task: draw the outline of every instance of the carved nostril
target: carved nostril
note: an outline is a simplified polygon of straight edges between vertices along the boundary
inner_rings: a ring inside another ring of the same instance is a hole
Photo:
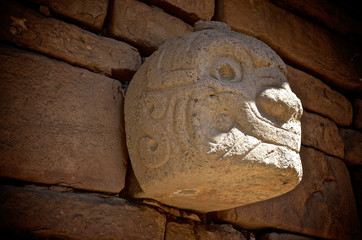
[[[284,89],[268,88],[259,93],[256,98],[256,104],[260,112],[268,115],[279,121],[284,122],[288,122],[292,118],[296,119],[300,119],[302,113],[302,109],[301,104],[299,100],[295,95],[295,94],[291,92]]]

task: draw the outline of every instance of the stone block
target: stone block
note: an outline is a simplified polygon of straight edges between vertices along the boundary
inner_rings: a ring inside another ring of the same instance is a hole
[[[353,116],[352,104],[341,94],[331,88],[325,84],[320,80],[308,74],[289,66],[287,66],[288,71],[287,76],[290,86],[292,90],[298,97],[301,101],[304,109],[319,114],[328,118],[332,120],[339,126],[347,126],[351,125]]]
[[[304,111],[303,115],[301,119],[302,125],[302,143],[303,145],[312,147],[322,151],[327,154],[338,157],[342,159],[344,158],[344,144],[340,135],[337,127],[334,122],[326,118],[320,116],[316,114]]]
[[[303,66],[303,68],[340,89],[357,92],[362,92],[362,83],[359,79],[362,74],[361,60],[361,49],[324,29],[281,8],[266,0],[223,0],[218,5],[216,20],[225,22],[230,25],[233,29],[242,33],[250,35],[263,41],[276,51],[285,60],[299,66]]]
[[[360,38],[362,37],[361,18],[356,17],[339,3],[332,2],[327,0],[310,1],[306,0],[272,0],[272,2],[283,8],[287,9],[307,19],[311,19],[316,22],[322,25],[339,34],[343,35],[347,37]]]
[[[360,130],[362,130],[362,99],[356,99],[354,102],[353,107],[354,113],[353,126]]]
[[[193,227],[191,224],[183,223],[171,222],[167,222],[165,236],[165,240],[185,240],[183,239],[192,240],[196,240],[196,237],[194,232]]]
[[[129,80],[140,65],[141,61],[138,51],[134,48],[127,44],[116,40],[99,36],[73,25],[51,18],[45,17],[30,9],[25,8],[18,4],[2,1],[0,4],[0,39],[9,41],[52,57],[69,63],[78,66],[122,80]]]
[[[232,223],[235,226],[246,229],[252,229],[271,228],[316,237],[330,239],[361,239],[361,233],[354,195],[352,189],[348,171],[343,161],[333,157],[328,157],[323,153],[308,147],[301,147],[301,155],[304,171],[303,181],[292,191],[279,197],[233,209],[213,213],[209,213],[209,217],[215,220]]]
[[[152,4],[159,7],[172,14],[182,19],[187,22],[192,24],[199,20],[203,20],[210,21],[214,14],[215,3],[214,0],[200,0],[196,1],[190,0],[185,0],[181,1],[175,0],[146,0],[145,2]]]
[[[62,16],[66,19],[88,28],[96,31],[100,31],[103,26],[105,18],[107,14],[109,0],[25,0],[27,1],[42,5],[48,7],[53,14]]]
[[[302,113],[302,107],[300,101],[290,89],[285,74],[286,68],[279,56],[266,45],[258,40],[231,30],[226,24],[217,22],[198,22],[195,26],[196,32],[168,41],[148,58],[134,76],[128,88],[125,103],[125,112],[127,144],[133,169],[139,184],[139,192],[132,193],[135,198],[151,198],[171,206],[205,212],[231,208],[274,197],[289,191],[299,183],[302,176],[302,168],[299,155],[301,136],[300,118]]]
[[[344,159],[347,165],[358,165],[362,166],[362,134],[361,132],[350,129],[340,129],[339,131],[344,143],[345,158]]]
[[[208,239],[217,240],[221,240],[225,239],[232,240],[246,240],[246,238],[239,232],[229,225],[207,225],[187,223],[175,222],[167,222],[165,236],[165,240],[210,240]]]
[[[110,21],[108,27],[109,34],[113,37],[121,39],[134,45],[141,49],[146,54],[150,54],[166,41],[175,37],[183,35],[192,31],[192,27],[181,20],[164,12],[160,9],[135,0],[114,0],[111,9]]]
[[[302,236],[286,233],[265,233],[267,234],[263,234],[257,238],[259,239],[257,240],[311,240],[316,239],[310,237]]]
[[[88,194],[65,192],[58,192],[50,191],[45,188],[32,186],[21,187],[5,186],[0,186],[0,228],[3,234],[7,232],[9,238],[18,239],[129,239],[152,240],[163,240],[164,230],[165,232],[166,217],[152,208],[132,204],[123,199],[114,197],[101,197]]]
[[[123,98],[121,92],[121,84],[117,81],[68,64],[29,52],[1,45],[0,50],[0,108],[0,176],[24,181],[51,184],[59,184],[87,190],[117,193],[123,188],[124,184],[127,157],[124,136],[123,120],[121,116],[123,108]]]

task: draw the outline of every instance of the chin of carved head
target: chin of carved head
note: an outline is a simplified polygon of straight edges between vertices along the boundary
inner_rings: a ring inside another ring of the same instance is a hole
[[[285,65],[276,53],[265,44],[251,37],[234,32],[226,25],[219,23],[199,22],[196,27],[198,31],[169,41],[145,61],[132,80],[126,95],[125,116],[126,124],[127,144],[133,169],[141,190],[134,196],[153,198],[169,205],[206,212],[230,208],[263,200],[280,195],[292,189],[301,181],[302,169],[299,153],[301,135],[300,118],[303,110],[300,101],[291,90],[285,77],[286,69]]]

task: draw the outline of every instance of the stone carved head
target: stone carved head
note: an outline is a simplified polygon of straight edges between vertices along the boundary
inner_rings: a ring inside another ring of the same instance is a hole
[[[291,90],[285,77],[286,66],[277,54],[265,44],[254,38],[232,31],[226,24],[215,22],[198,22],[195,26],[195,32],[168,41],[149,57],[137,72],[132,80],[126,95],[125,116],[127,144],[134,173],[141,189],[133,196],[143,198],[152,198],[172,206],[206,212],[226,209],[268,199],[288,192],[300,182],[302,177],[302,167],[299,155],[301,136],[300,118],[302,113],[301,102]]]

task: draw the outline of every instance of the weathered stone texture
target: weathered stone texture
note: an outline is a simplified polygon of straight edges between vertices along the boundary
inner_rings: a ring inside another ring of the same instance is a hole
[[[134,0],[114,0],[113,4],[110,9],[112,9],[108,29],[110,35],[134,44],[147,54],[151,53],[167,40],[183,35],[192,31],[192,27],[176,17],[172,16],[157,8],[149,6],[141,2]]]
[[[302,236],[285,233],[267,233],[262,235],[257,238],[259,240],[312,240],[316,238],[313,238]]]
[[[288,192],[301,182],[302,169],[299,153],[301,137],[300,119],[302,112],[301,102],[290,89],[285,75],[286,65],[268,46],[254,38],[232,31],[226,24],[217,22],[197,22],[193,33],[167,42],[148,58],[134,76],[127,91],[125,106],[127,144],[133,169],[141,190],[132,196],[139,198],[151,198],[171,206],[205,212],[226,209],[268,199]]]
[[[345,157],[344,159],[347,165],[361,165],[362,167],[362,134],[361,132],[349,129],[340,129],[339,131],[342,138],[343,139],[345,148],[344,149],[345,153]]]
[[[249,229],[272,228],[323,238],[332,239],[361,239],[360,227],[355,202],[348,171],[343,161],[333,157],[327,157],[323,153],[307,147],[301,147],[301,157],[303,162],[304,174],[302,182],[292,191],[279,197],[233,209],[208,214],[213,218],[224,222],[228,222],[238,227]]]
[[[337,125],[342,126],[347,126],[351,125],[353,116],[352,104],[341,94],[331,88],[318,79],[308,74],[289,66],[287,66],[288,71],[287,76],[290,86],[292,90],[298,97],[302,102],[303,108],[309,111],[314,112],[329,118],[334,121]]]
[[[165,240],[210,240],[208,239],[217,240],[221,240],[225,239],[232,240],[246,240],[246,238],[239,232],[232,227],[228,225],[206,225],[185,223],[167,222],[165,236]]]
[[[99,36],[73,25],[51,18],[45,17],[31,10],[16,4],[3,1],[0,4],[0,39],[7,40],[24,47],[29,48],[54,58],[62,60],[74,65],[78,66],[122,80],[129,80],[140,65],[141,61],[138,51],[134,48],[127,44],[116,40]]]
[[[304,145],[313,147],[322,151],[327,154],[338,157],[342,159],[344,158],[344,144],[342,140],[337,127],[334,122],[326,118],[320,116],[316,114],[304,111],[303,115],[301,119],[302,125],[302,144]]]
[[[276,4],[293,12],[299,15],[317,22],[342,35],[353,37],[362,37],[361,18],[355,16],[349,11],[339,4],[336,4],[331,1],[325,0],[312,1],[304,0],[271,0]]]
[[[196,1],[192,0],[185,0],[181,1],[177,0],[145,0],[145,2],[155,5],[176,16],[186,21],[187,22],[192,24],[201,19],[202,20],[210,21],[214,13],[215,4],[214,0],[200,0]]]
[[[362,91],[362,84],[359,79],[362,74],[361,57],[360,49],[345,41],[326,30],[299,17],[277,6],[266,0],[223,0],[218,6],[217,15],[216,19],[228,23],[235,30],[255,37],[265,42],[275,50],[285,59],[298,65],[302,66],[311,72],[341,89],[353,91]]]
[[[354,113],[353,126],[360,130],[362,130],[362,99],[356,99],[354,102],[353,107]]]
[[[0,50],[0,161],[0,176],[32,182],[51,184],[60,184],[88,190],[118,193],[123,188],[126,169],[126,149],[122,134],[124,132],[121,115],[123,108],[123,98],[121,92],[121,86],[118,81],[36,54],[1,45]]]
[[[6,231],[14,237],[23,237],[27,239],[31,237],[39,239],[122,239],[163,240],[165,228],[166,220],[165,216],[151,208],[143,206],[137,206],[119,198],[104,198],[87,194],[81,194],[65,192],[55,192],[39,187],[22,187],[0,186],[0,228],[2,232]]]
[[[28,1],[46,6],[54,13],[62,16],[74,22],[93,30],[100,31],[104,23],[105,18],[107,14],[108,4],[109,0],[26,0]]]

